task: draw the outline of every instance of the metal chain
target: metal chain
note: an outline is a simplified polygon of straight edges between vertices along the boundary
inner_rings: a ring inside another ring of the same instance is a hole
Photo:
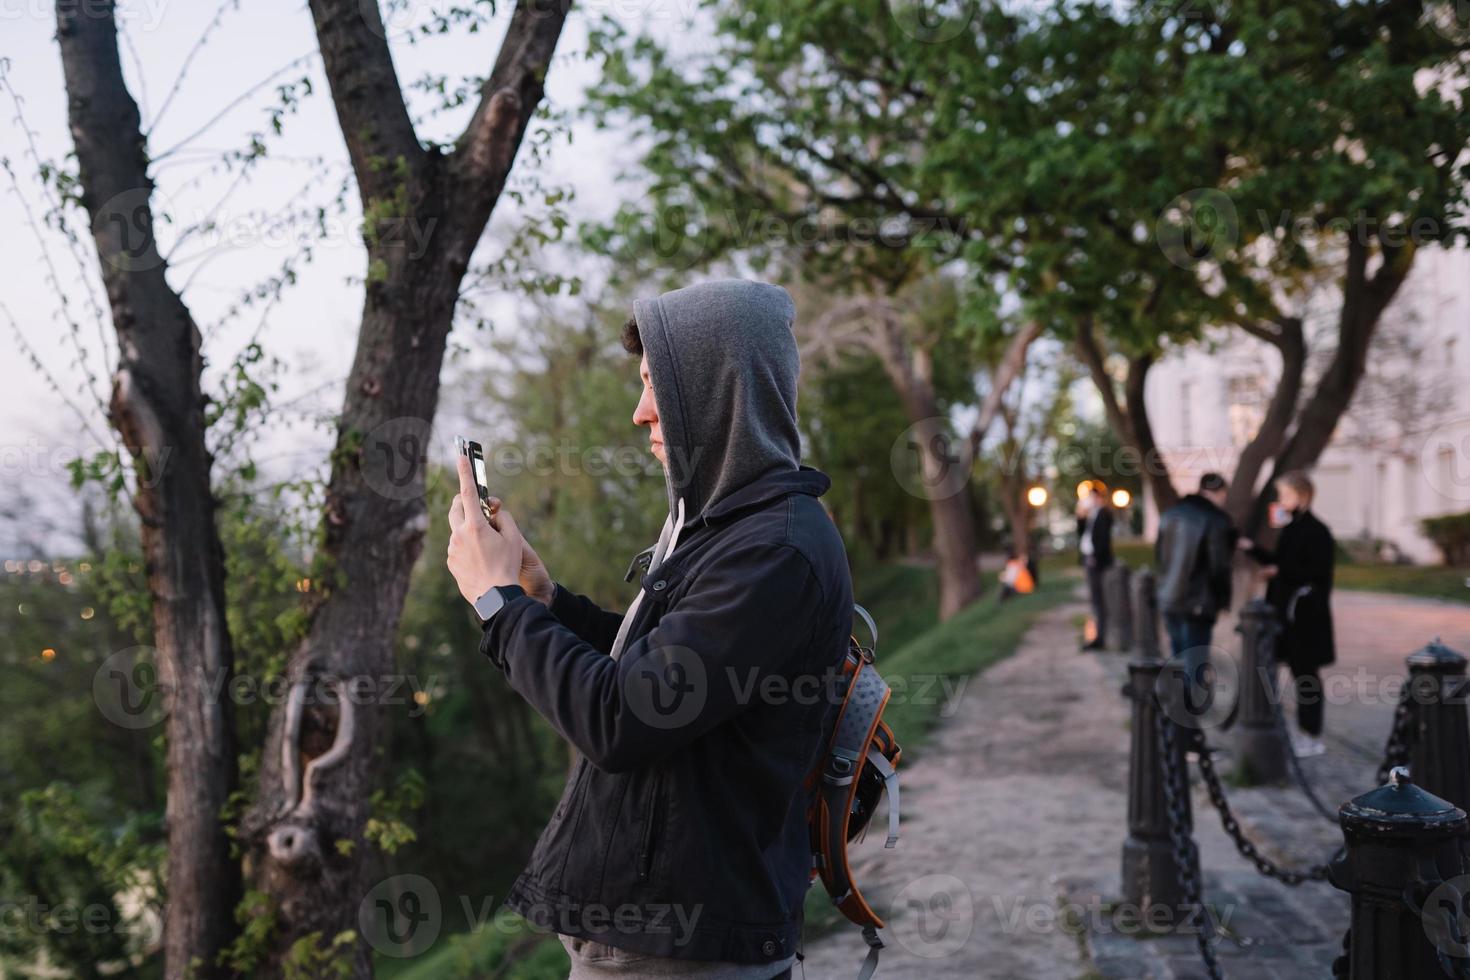
[[[1417,734],[1417,727],[1414,723],[1410,683],[1408,679],[1401,685],[1393,723],[1386,745],[1384,759],[1377,772],[1376,784],[1381,786],[1389,783],[1391,770],[1398,766],[1408,766],[1410,757]]]
[[[1338,825],[1338,816],[1323,803],[1306,777],[1289,736],[1280,696],[1271,696],[1266,699],[1271,704],[1274,728],[1278,739],[1285,750],[1287,759],[1295,781],[1318,813],[1334,825]],[[1263,678],[1270,680],[1274,689],[1278,674],[1278,663],[1275,656],[1275,633],[1265,629],[1257,639],[1257,656],[1259,668],[1264,671]]]
[[[1191,910],[1187,921],[1195,926],[1195,934],[1198,950],[1210,980],[1223,980],[1213,941],[1218,931],[1213,917],[1203,903],[1201,884],[1197,876],[1197,854],[1187,822],[1188,784],[1187,769],[1180,765],[1182,757],[1178,752],[1175,739],[1175,724],[1160,707],[1155,712],[1156,737],[1165,769],[1163,784],[1172,853],[1177,875],[1177,882],[1185,905]]]
[[[1296,886],[1308,881],[1326,881],[1328,864],[1315,865],[1305,870],[1290,869],[1277,864],[1264,856],[1246,836],[1230,808],[1220,777],[1216,771],[1208,748],[1201,744],[1198,760],[1200,770],[1212,803],[1219,813],[1223,829],[1232,840],[1240,854],[1252,863],[1260,873],[1290,886]]]

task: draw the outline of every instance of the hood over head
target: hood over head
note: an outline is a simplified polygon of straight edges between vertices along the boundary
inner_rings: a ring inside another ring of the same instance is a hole
[[[801,468],[796,410],[799,358],[793,327],[796,306],[784,287],[749,280],[721,280],[697,284],[634,303],[633,311],[648,364],[665,443],[667,487],[671,514],[682,497],[685,523],[695,521],[725,497],[760,478]]]

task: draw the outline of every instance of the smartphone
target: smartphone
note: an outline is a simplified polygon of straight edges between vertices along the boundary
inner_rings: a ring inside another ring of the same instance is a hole
[[[477,442],[456,435],[456,447],[460,454],[466,456],[470,460],[472,472],[482,510],[492,526],[497,526],[494,513],[491,508],[489,491],[482,447]]]

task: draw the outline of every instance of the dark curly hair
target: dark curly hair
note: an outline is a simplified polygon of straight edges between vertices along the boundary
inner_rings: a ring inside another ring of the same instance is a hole
[[[642,357],[644,350],[636,320],[630,316],[621,328],[620,340],[625,350],[632,355]]]

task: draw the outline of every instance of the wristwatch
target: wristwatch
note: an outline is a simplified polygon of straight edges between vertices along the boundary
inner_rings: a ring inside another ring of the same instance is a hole
[[[493,617],[512,599],[525,594],[519,585],[493,586],[480,596],[473,604],[474,610],[480,620],[482,627],[488,624]]]

